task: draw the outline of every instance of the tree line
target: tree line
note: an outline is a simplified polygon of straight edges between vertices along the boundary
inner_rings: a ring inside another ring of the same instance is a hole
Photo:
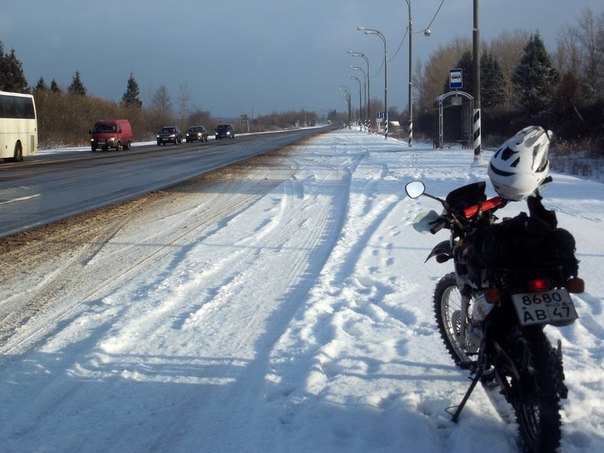
[[[604,13],[596,14],[586,8],[575,23],[566,27],[559,34],[557,49],[550,55],[538,33],[532,34],[523,31],[505,32],[489,42],[481,42],[480,74],[483,141],[497,142],[529,124],[540,124],[553,130],[560,139],[602,152],[604,148]],[[165,85],[161,85],[152,95],[149,105],[143,104],[135,77],[131,73],[120,103],[90,96],[77,70],[74,75],[71,84],[63,91],[54,79],[48,85],[42,76],[34,87],[29,87],[14,49],[7,53],[0,40],[0,90],[35,94],[39,120],[39,135],[42,146],[82,144],[82,131],[87,131],[96,120],[102,118],[128,118],[132,124],[136,140],[150,140],[161,126],[171,123],[184,129],[186,125],[203,124],[210,130],[217,124],[209,112],[189,108],[189,93],[186,85],[180,86],[175,106]],[[448,90],[448,76],[450,68],[462,68],[464,76],[464,91],[474,94],[472,42],[468,39],[457,38],[430,55],[426,62],[418,61],[414,66],[414,132],[417,137],[432,137],[434,117],[433,100]],[[291,127],[302,124],[315,124],[317,114],[300,110],[261,116],[238,124],[241,131]],[[407,124],[406,114],[390,107],[390,118],[400,120],[401,124]],[[379,98],[371,99],[372,110],[377,111],[382,105]],[[338,116],[334,110],[329,117],[334,121]]]
[[[175,104],[170,96],[167,87],[163,84],[153,92],[148,106],[143,103],[135,76],[130,73],[121,101],[115,102],[92,96],[88,92],[79,71],[74,73],[71,83],[63,90],[54,78],[49,84],[42,76],[34,87],[30,87],[24,73],[22,63],[17,57],[14,49],[6,53],[3,44],[0,40],[0,90],[4,91],[34,94],[38,118],[39,141],[42,148],[58,146],[87,144],[88,138],[87,132],[97,120],[125,118],[131,122],[135,142],[153,140],[158,130],[165,125],[176,125],[184,131],[186,127],[193,125],[203,125],[211,132],[220,121],[212,117],[210,113],[197,108],[190,108],[190,96],[186,84],[179,87]],[[244,122],[238,120],[235,126],[242,132],[289,128],[306,123],[310,125],[317,122],[316,113],[300,111],[292,111],[262,116]]]
[[[595,14],[587,8],[581,14],[576,23],[565,27],[559,34],[556,51],[552,53],[548,52],[538,32],[533,34],[521,31],[503,33],[488,43],[482,41],[480,61],[482,129],[496,140],[509,136],[528,124],[540,124],[553,130],[559,139],[580,144],[600,153],[604,153],[604,13]],[[431,132],[434,98],[448,91],[448,73],[451,68],[463,69],[464,85],[463,91],[474,94],[472,43],[469,39],[457,39],[447,45],[440,48],[424,63],[420,62],[416,65],[413,78],[416,89],[414,106],[418,118],[416,128],[428,136]]]
[[[213,128],[215,123],[207,112],[196,110],[190,112],[184,107],[177,114],[173,110],[167,89],[164,84],[155,92],[148,107],[143,105],[138,84],[133,74],[129,75],[124,93],[120,102],[115,102],[96,97],[90,96],[78,70],[74,73],[71,83],[63,90],[53,78],[49,85],[42,76],[34,87],[30,87],[24,74],[22,64],[17,57],[14,49],[7,53],[0,40],[0,90],[21,93],[32,93],[35,98],[38,120],[39,143],[41,147],[45,147],[86,144],[88,140],[87,132],[97,120],[127,118],[132,125],[134,140],[152,140],[159,129],[165,124],[176,124],[183,128],[188,124],[204,124],[208,128]],[[181,104],[188,101],[188,97],[178,100]]]

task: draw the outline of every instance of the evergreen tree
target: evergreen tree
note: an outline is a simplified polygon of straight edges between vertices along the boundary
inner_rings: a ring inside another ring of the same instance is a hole
[[[45,92],[49,90],[48,86],[47,86],[45,81],[43,77],[40,77],[40,78],[37,84],[34,89],[35,93]]]
[[[140,94],[138,84],[134,77],[131,73],[127,83],[127,88],[122,98],[122,104],[127,107],[133,106],[138,108],[142,107],[142,102],[139,96]]]
[[[73,77],[72,83],[68,88],[68,93],[72,95],[79,96],[87,96],[87,91],[81,80],[79,71],[76,71]]]
[[[481,55],[480,81],[481,83],[481,107],[487,109],[493,108],[501,104],[505,99],[506,94],[505,87],[505,78],[497,60],[491,55],[486,52]],[[463,78],[463,86],[462,90],[474,96],[475,94],[475,87],[473,61],[473,57],[471,51],[465,51],[458,62],[456,67],[462,70]],[[449,91],[449,81],[447,80],[444,87],[445,92]]]
[[[485,109],[492,109],[502,104],[506,99],[506,83],[504,75],[498,62],[490,53],[486,52],[481,56],[481,107]]]
[[[5,73],[4,69],[6,56],[5,57],[4,49],[4,45],[2,41],[0,41],[0,90],[5,90]]]
[[[16,56],[14,49],[8,55],[4,53],[4,45],[0,40],[0,90],[22,93],[27,93],[29,89],[23,70],[22,64]]]
[[[524,49],[524,54],[519,63],[512,76],[512,82],[516,91],[520,110],[531,115],[537,114],[549,108],[554,98],[558,79],[558,73],[552,64],[543,42],[539,35],[535,33],[529,40]]]
[[[51,82],[50,87],[50,91],[53,93],[58,94],[56,93],[61,93],[62,91],[59,86],[55,79],[54,78]]]
[[[336,109],[333,109],[328,111],[327,119],[333,123],[336,123],[337,121],[338,114]]]

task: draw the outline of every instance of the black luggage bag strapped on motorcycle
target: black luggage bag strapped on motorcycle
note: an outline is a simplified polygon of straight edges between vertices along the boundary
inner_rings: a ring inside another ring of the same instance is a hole
[[[565,281],[578,275],[578,261],[575,256],[575,240],[571,233],[557,226],[556,212],[545,209],[541,202],[542,196],[531,196],[527,198],[530,215],[523,212],[512,218],[505,218],[501,223],[492,223],[491,219],[476,223],[475,228],[458,248],[454,248],[456,264],[468,267],[457,271],[461,274],[467,273],[472,276],[477,287],[487,287],[489,282],[503,284],[501,277],[502,273],[519,272],[523,270],[543,270],[545,273],[559,271],[560,275],[551,276],[559,280]],[[445,201],[452,211],[462,216],[465,210],[486,201],[486,182],[482,181],[458,188],[448,194]],[[479,270],[486,271],[486,275],[480,275]]]
[[[567,398],[568,390],[564,382],[561,342],[554,349],[544,331],[545,325],[562,326],[571,324],[578,318],[570,293],[582,293],[585,284],[578,276],[578,261],[575,255],[575,239],[569,231],[558,227],[556,213],[543,207],[539,187],[550,181],[547,154],[551,134],[536,125],[524,129],[503,144],[491,159],[488,176],[498,196],[487,200],[484,181],[473,183],[451,191],[444,200],[426,193],[424,184],[417,181],[407,184],[406,192],[411,199],[423,195],[439,201],[444,209],[440,215],[435,212],[419,215],[413,225],[416,230],[435,234],[444,228],[450,231],[449,240],[438,243],[428,255],[441,263],[452,259],[455,271],[447,274],[439,280],[434,291],[433,306],[439,333],[451,357],[459,367],[470,370],[472,381],[460,404],[451,408],[452,420],[456,423],[476,384],[481,382],[487,391],[498,389],[514,410],[523,450],[529,452],[557,452],[561,438],[560,399]],[[528,211],[498,222],[494,212],[512,201],[527,200]]]
[[[469,250],[465,252],[466,258],[459,257],[461,261],[466,261],[471,268],[486,270],[486,281],[479,284],[484,287],[486,282],[501,286],[506,286],[505,275],[524,272],[539,272],[557,281],[565,281],[578,275],[578,261],[575,255],[575,240],[570,232],[555,225],[555,213],[544,209],[538,196],[526,201],[536,207],[530,211],[541,209],[547,214],[547,222],[532,211],[530,216],[523,212],[512,218],[506,218],[502,222],[480,227],[467,239]]]
[[[506,270],[526,269],[535,270],[553,268],[559,268],[562,273],[560,277],[564,282],[572,276],[576,276],[578,271],[578,261],[575,256],[575,240],[571,233],[564,229],[560,228],[549,229],[536,225],[532,218],[528,217],[524,212],[515,217],[479,230],[476,235],[474,240],[479,249],[479,265],[486,268],[491,274],[497,274]]]

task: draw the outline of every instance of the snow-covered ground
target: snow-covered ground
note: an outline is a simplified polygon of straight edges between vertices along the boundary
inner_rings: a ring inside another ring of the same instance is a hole
[[[122,224],[87,260],[80,275],[67,280],[74,289],[62,288],[71,305],[54,324],[38,314],[21,330],[37,341],[15,340],[14,352],[0,358],[0,452],[391,452],[517,452],[515,424],[504,422],[484,391],[478,387],[456,425],[444,410],[460,401],[469,383],[467,373],[454,367],[438,337],[432,312],[432,290],[439,277],[451,270],[451,264],[423,263],[431,248],[447,234],[419,234],[410,226],[417,213],[440,206],[428,197],[410,201],[404,194],[404,183],[421,178],[431,194],[440,195],[469,182],[487,179],[485,168],[473,167],[471,151],[456,149],[436,151],[418,142],[411,150],[402,142],[347,129],[322,135],[289,150],[281,164],[261,168],[217,193],[183,193],[183,208]],[[587,292],[574,299],[580,318],[573,326],[546,329],[553,339],[562,339],[569,399],[563,402],[563,452],[604,452],[604,243],[602,239],[604,192],[602,184],[558,174],[544,194],[546,206],[556,209],[560,226],[575,234],[581,276],[586,280]],[[210,221],[203,216],[207,205],[227,198],[233,201],[224,216]],[[94,285],[94,276],[111,267],[127,269],[113,284]],[[23,277],[24,284],[10,290],[25,294],[41,282]],[[507,206],[501,215],[513,215],[526,207],[520,202]],[[46,329],[38,339],[33,331],[38,324]]]

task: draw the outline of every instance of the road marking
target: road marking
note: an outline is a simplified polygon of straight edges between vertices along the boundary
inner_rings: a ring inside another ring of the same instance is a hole
[[[23,197],[22,197],[6,201],[0,202],[0,205],[3,205],[12,203],[16,202],[29,200],[35,198],[40,197],[40,194],[37,194],[29,196]]]

